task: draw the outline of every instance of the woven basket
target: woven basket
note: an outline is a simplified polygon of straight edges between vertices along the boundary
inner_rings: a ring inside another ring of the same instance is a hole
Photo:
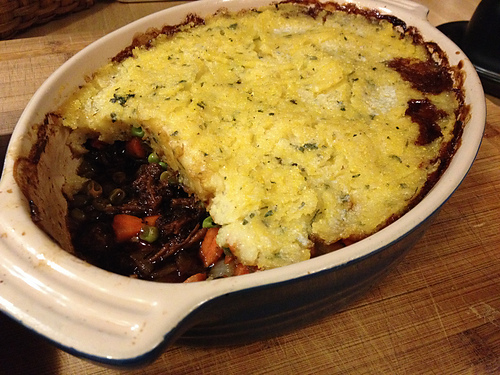
[[[7,39],[13,36],[20,31],[25,30],[33,25],[45,23],[57,17],[88,8],[94,4],[94,0],[0,0],[0,39]]]

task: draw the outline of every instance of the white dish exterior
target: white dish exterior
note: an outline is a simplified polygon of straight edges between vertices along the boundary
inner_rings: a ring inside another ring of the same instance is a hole
[[[153,359],[157,353],[191,327],[198,325],[191,337],[218,337],[221,329],[232,329],[235,335],[242,334],[256,324],[242,315],[227,323],[205,321],[202,315],[211,311],[223,310],[231,304],[230,313],[235,316],[244,311],[244,302],[250,300],[262,312],[258,323],[286,326],[295,324],[291,316],[323,305],[333,298],[336,303],[361,293],[417,241],[441,206],[461,183],[473,162],[480,145],[485,123],[485,102],[481,84],[472,65],[460,49],[426,21],[427,8],[405,0],[394,1],[352,0],[357,5],[377,9],[382,13],[392,14],[420,30],[426,40],[434,40],[446,52],[452,65],[462,61],[467,75],[465,85],[466,103],[471,105],[471,118],[464,130],[462,143],[447,170],[428,195],[406,215],[379,232],[359,242],[326,255],[286,267],[243,276],[189,284],[163,284],[132,279],[110,273],[89,265],[62,250],[32,222],[26,200],[13,180],[13,164],[23,145],[22,137],[33,124],[41,122],[45,114],[52,110],[90,74],[129,44],[136,33],[155,27],[182,22],[187,14],[209,15],[222,7],[235,10],[268,4],[270,0],[202,0],[167,9],[134,22],[93,43],[66,62],[37,91],[23,113],[11,138],[0,186],[2,206],[0,225],[0,307],[3,312],[71,353],[100,362],[116,365],[138,364]],[[295,303],[276,312],[273,300],[278,295]]]

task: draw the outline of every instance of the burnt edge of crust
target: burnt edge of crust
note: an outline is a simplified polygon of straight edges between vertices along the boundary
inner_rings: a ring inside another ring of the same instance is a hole
[[[284,0],[286,1],[272,3],[276,8],[281,4],[296,4],[304,7],[304,13],[316,19],[323,11],[331,12],[334,11],[341,11],[350,14],[357,14],[375,20],[386,20],[398,28],[404,33],[413,29],[408,27],[404,21],[394,16],[383,14],[373,9],[359,7],[354,4],[339,4],[335,2],[327,2],[323,3],[317,0]],[[189,13],[181,23],[174,25],[165,25],[161,28],[150,28],[143,33],[138,33],[134,36],[130,45],[126,47],[110,60],[113,62],[119,63],[128,58],[133,56],[133,50],[136,48],[144,48],[148,49],[152,47],[153,40],[162,34],[168,36],[172,36],[188,27],[190,28],[205,24],[205,19],[194,13]],[[227,9],[221,8],[212,15],[228,12]],[[256,11],[255,7],[240,11],[241,12]]]
[[[460,146],[463,129],[470,116],[471,106],[465,104],[463,85],[466,79],[462,61],[456,66],[450,66],[447,54],[435,42],[425,41],[417,28],[408,25],[402,20],[395,16],[380,13],[376,10],[368,8],[361,8],[354,4],[339,4],[335,2],[327,2],[323,3],[317,0],[286,0],[274,4],[277,8],[281,4],[295,4],[304,6],[304,13],[314,18],[320,16],[323,11],[329,12],[336,11],[359,15],[374,20],[385,20],[392,24],[401,34],[401,39],[406,35],[410,36],[415,44],[423,45],[429,53],[429,58],[448,70],[453,77],[453,91],[459,103],[458,108],[455,112],[454,138],[443,147],[435,162],[440,161],[438,169],[430,175],[420,192],[409,201],[404,212],[391,216],[374,231],[377,232],[400,218],[418,204],[431,189],[449,165],[451,158]],[[126,47],[110,60],[114,63],[120,63],[129,58],[133,57],[135,48],[142,48],[151,49],[154,39],[161,35],[172,36],[183,30],[205,24],[205,19],[194,13],[189,13],[184,21],[175,25],[165,25],[161,28],[150,28],[143,33],[139,33],[135,35],[130,45]],[[347,238],[328,244],[318,238],[311,238],[315,245],[311,251],[317,256],[343,247],[368,237],[372,234]],[[44,126],[39,126],[38,140],[33,146],[28,157],[21,159],[35,165],[44,151],[48,139],[47,130],[47,122],[50,116],[56,114],[47,114]],[[226,9],[220,9],[212,15],[226,12]],[[256,11],[256,9],[247,9],[240,12],[251,11]],[[32,214],[36,213],[32,209]]]

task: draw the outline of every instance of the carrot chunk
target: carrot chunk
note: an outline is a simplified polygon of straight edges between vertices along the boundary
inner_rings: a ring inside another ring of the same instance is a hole
[[[101,141],[96,138],[95,138],[90,141],[91,146],[94,148],[101,150],[107,145],[105,142]]]
[[[154,215],[146,217],[143,220],[147,225],[152,226],[156,226],[156,222],[160,215]]]
[[[238,263],[235,268],[234,274],[235,276],[242,275],[250,273],[250,271],[248,267],[240,263]]]
[[[206,233],[200,249],[200,256],[204,266],[208,267],[214,264],[218,260],[220,259],[223,253],[223,249],[216,242],[216,238],[219,228],[213,227],[208,229]]]
[[[132,138],[126,142],[125,147],[126,153],[136,158],[145,158],[146,156],[146,150],[143,144],[141,139],[137,137]]]
[[[122,214],[118,214],[113,217],[112,227],[114,231],[116,238],[117,242],[125,242],[138,235],[141,230],[143,224],[142,219],[132,215]]]
[[[202,281],[206,280],[207,277],[205,273],[197,273],[187,278],[184,282],[185,283],[195,282]]]

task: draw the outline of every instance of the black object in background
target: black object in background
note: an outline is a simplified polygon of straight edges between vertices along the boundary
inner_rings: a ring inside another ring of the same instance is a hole
[[[470,21],[462,21],[452,22],[441,25],[437,28],[446,35],[458,45],[466,54],[475,66],[481,80],[486,93],[500,98],[500,0],[482,0],[476,9]]]

